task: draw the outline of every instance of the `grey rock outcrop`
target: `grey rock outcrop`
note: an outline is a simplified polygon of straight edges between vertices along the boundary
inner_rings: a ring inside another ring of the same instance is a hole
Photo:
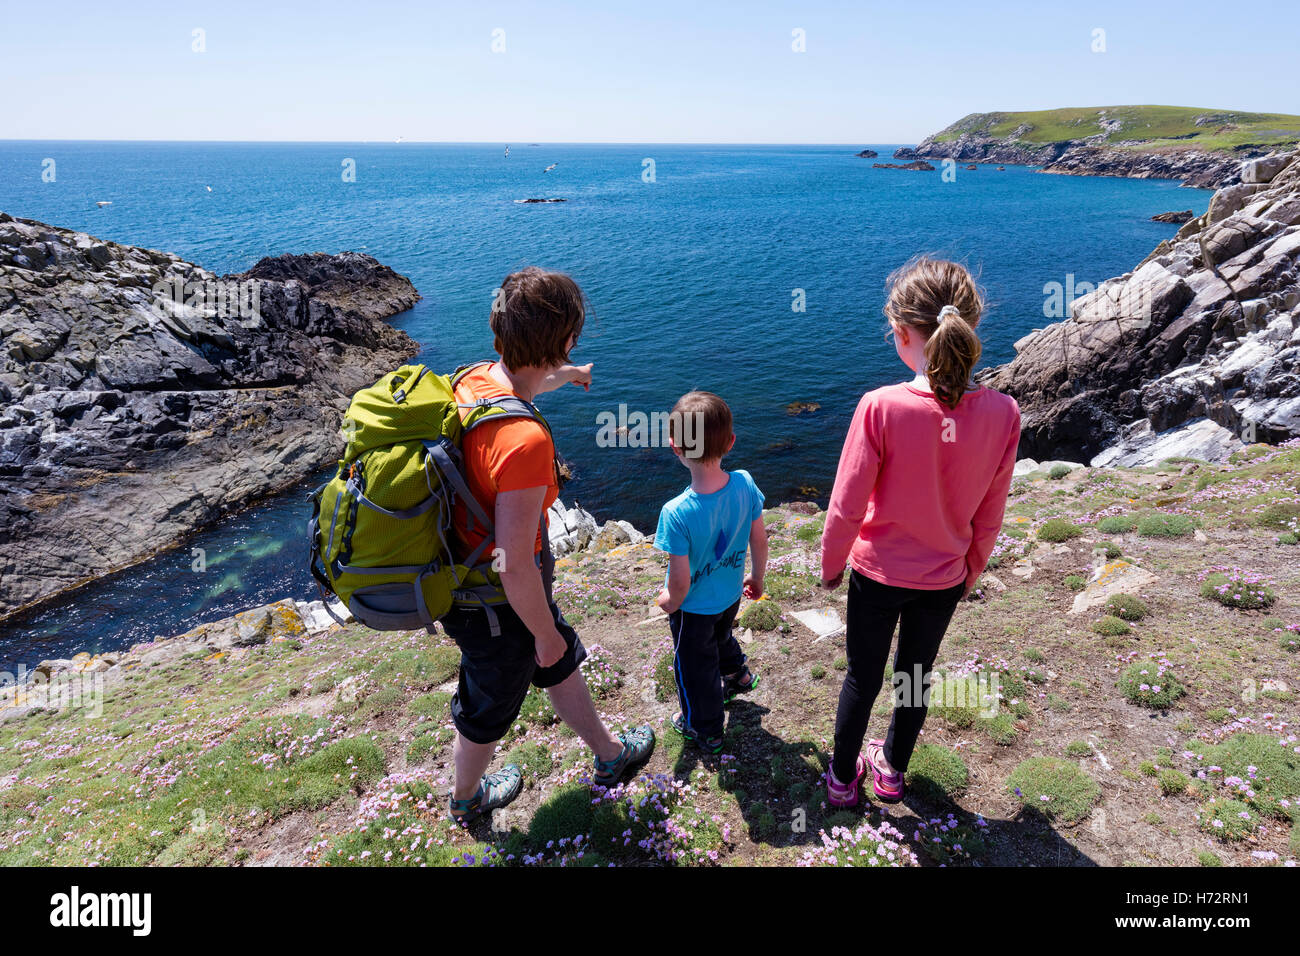
[[[558,558],[588,549],[604,551],[625,544],[637,544],[648,538],[627,521],[607,521],[601,526],[592,515],[575,502],[573,508],[566,508],[558,498],[552,505],[548,513],[549,540],[552,553]]]
[[[409,308],[419,297],[410,281],[362,254],[287,256],[264,260],[242,275],[218,276],[170,254],[103,241],[92,236],[0,214],[0,617],[171,546],[190,531],[302,479],[337,457],[343,443],[336,432],[351,394],[416,352],[416,342],[380,319]]]
[[[1080,459],[1098,464],[1141,464],[1178,454],[1217,460],[1247,441],[1280,442],[1300,435],[1300,151],[1253,171],[1259,177],[1272,173],[1267,182],[1242,183],[1217,191],[1206,213],[1184,225],[1173,239],[1164,241],[1133,272],[1107,282],[1073,303],[1070,317],[1017,341],[1014,361],[981,374],[979,380],[1014,396],[1022,408],[1021,457]]]

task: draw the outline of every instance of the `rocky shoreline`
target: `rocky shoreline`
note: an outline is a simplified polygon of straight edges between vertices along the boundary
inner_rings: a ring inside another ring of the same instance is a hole
[[[382,320],[411,307],[420,297],[411,282],[369,256],[351,252],[266,258],[243,274],[219,276],[170,254],[100,240],[89,235],[0,213],[0,587],[0,619],[172,546],[190,532],[308,477],[337,456],[336,432],[352,392],[416,353],[417,343]]]
[[[1014,361],[981,374],[978,380],[1014,396],[1022,408],[1021,456],[1089,461],[1094,465],[1139,465],[1182,454],[1217,462],[1246,443],[1280,443],[1300,436],[1300,151],[1248,161],[1232,176],[1242,182],[1216,192],[1206,213],[1184,224],[1173,239],[1162,242],[1133,272],[1108,281],[1073,303],[1070,317],[1021,338]]]
[[[1217,188],[1237,182],[1242,158],[1194,150],[1161,152],[1142,152],[1110,147],[1096,147],[1078,143],[1060,143],[1037,146],[1022,143],[997,141],[974,135],[965,135],[956,140],[942,143],[929,137],[914,148],[904,147],[895,151],[894,158],[903,160],[948,159],[963,163],[992,163],[1043,167],[1039,170],[1045,173],[1136,178],[1179,179],[1184,186],[1199,188]]]

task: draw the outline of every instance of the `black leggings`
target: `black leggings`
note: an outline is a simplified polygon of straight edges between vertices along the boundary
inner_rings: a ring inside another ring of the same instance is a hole
[[[896,625],[900,622],[898,648],[894,664],[895,704],[883,753],[895,771],[905,772],[927,713],[925,702],[931,670],[950,619],[965,590],[965,582],[943,590],[912,589],[882,584],[854,570],[851,574],[847,613],[847,672],[838,701],[832,767],[837,781],[853,781],[872,706],[882,686],[885,665]]]

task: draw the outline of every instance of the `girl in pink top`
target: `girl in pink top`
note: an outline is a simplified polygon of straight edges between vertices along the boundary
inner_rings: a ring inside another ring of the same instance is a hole
[[[902,798],[904,774],[926,715],[930,675],[943,635],[959,601],[972,589],[984,569],[1000,529],[1019,442],[1020,418],[1017,402],[1002,393],[969,383],[982,349],[976,330],[984,306],[970,272],[958,264],[922,257],[890,276],[886,311],[898,357],[918,374],[913,381],[869,391],[860,401],[846,437],[822,537],[822,587],[833,589],[842,583],[846,562],[851,568],[847,615],[847,670],[837,709],[834,753],[828,779],[829,803],[840,807],[856,805],[860,781],[870,769],[876,795],[889,803]],[[894,665],[895,706],[887,738],[863,743],[871,707],[883,683],[883,672],[896,625],[900,635]]]

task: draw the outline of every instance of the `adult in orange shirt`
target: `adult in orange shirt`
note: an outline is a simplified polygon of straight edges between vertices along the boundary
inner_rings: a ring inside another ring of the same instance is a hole
[[[546,425],[522,417],[484,423],[465,436],[462,449],[467,485],[493,523],[496,539],[490,544],[507,603],[493,607],[500,633],[494,635],[485,608],[458,605],[440,622],[462,651],[458,688],[451,705],[457,733],[451,815],[465,822],[511,802],[523,787],[521,770],[512,764],[485,776],[498,743],[516,719],[530,685],[546,689],[556,712],[595,753],[594,783],[612,788],[649,757],[655,745],[653,730],[647,725],[614,735],[599,718],[579,666],[587,654],[582,642],[551,599],[549,549],[542,515],[559,494],[553,440]],[[475,368],[461,379],[456,397],[463,406],[480,399],[513,396],[531,404],[537,396],[570,382],[589,388],[592,367],[569,365],[569,355],[585,322],[585,301],[577,284],[568,276],[531,267],[506,277],[489,319],[499,360]],[[468,512],[459,504],[452,515],[462,553],[468,555],[485,536],[485,529],[471,526]]]

